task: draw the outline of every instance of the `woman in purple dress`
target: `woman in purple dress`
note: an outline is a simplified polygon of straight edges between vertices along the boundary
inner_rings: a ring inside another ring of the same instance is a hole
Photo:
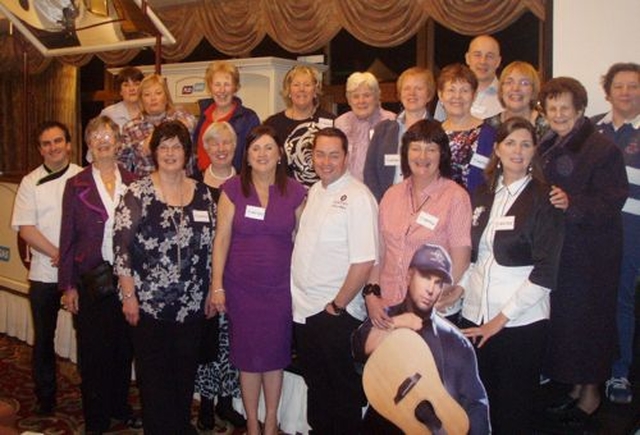
[[[293,232],[303,207],[306,191],[301,184],[287,176],[285,151],[273,128],[266,126],[257,126],[248,136],[240,174],[222,185],[219,203],[216,236],[214,243],[212,284],[208,308],[210,312],[228,312],[230,325],[230,343],[231,361],[240,371],[240,383],[244,407],[247,415],[247,433],[252,435],[260,433],[257,414],[260,391],[264,390],[266,409],[264,424],[264,434],[277,434],[277,410],[281,390],[283,370],[291,361],[291,334],[292,322],[290,284],[290,265],[293,246]]]

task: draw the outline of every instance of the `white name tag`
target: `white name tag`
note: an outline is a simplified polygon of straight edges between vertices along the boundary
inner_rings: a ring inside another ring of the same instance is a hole
[[[482,155],[478,153],[474,153],[470,162],[470,165],[481,169],[485,169],[489,161],[489,157],[485,156]]]
[[[635,168],[630,166],[626,166],[626,170],[628,178],[629,183],[635,185],[640,185],[640,169]]]
[[[245,212],[245,217],[251,219],[260,220],[264,220],[266,211],[265,208],[260,207],[256,206],[247,205]]]
[[[515,216],[504,216],[497,219],[496,220],[494,226],[496,231],[500,231],[513,230],[515,225]]]
[[[193,218],[195,222],[210,222],[209,215],[209,213],[205,210],[193,210]]]
[[[400,158],[399,154],[385,154],[384,159],[384,165],[387,166],[392,166],[396,167],[400,165]]]
[[[329,127],[333,127],[333,120],[332,120],[328,118],[321,118],[323,117],[319,118],[317,124],[319,129],[321,129]]]
[[[640,200],[632,198],[627,198],[627,199],[622,210],[624,212],[638,216],[640,216]]]
[[[437,217],[426,212],[422,211],[418,216],[416,222],[420,225],[428,229],[433,230],[435,229],[439,220]]]

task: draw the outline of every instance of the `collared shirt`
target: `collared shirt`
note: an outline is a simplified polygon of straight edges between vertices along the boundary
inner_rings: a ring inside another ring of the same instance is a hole
[[[144,114],[130,121],[123,126],[122,131],[122,147],[117,158],[124,168],[141,177],[147,176],[156,169],[152,158],[151,153],[146,154],[144,143],[151,135],[156,126],[165,121],[178,120],[182,122],[187,128],[191,136],[196,124],[195,117],[189,113],[180,109],[176,109],[172,113],[154,117]],[[193,162],[194,156],[185,156]],[[191,169],[192,165],[188,163],[186,167]]]
[[[292,256],[291,277],[291,285],[294,322],[305,323],[307,318],[323,310],[327,303],[333,300],[343,285],[351,265],[378,260],[377,202],[366,186],[347,172],[325,188],[319,181],[310,188],[306,205],[300,220]],[[362,296],[359,292],[345,309],[354,317],[362,321],[367,316]]]
[[[349,157],[348,164],[350,173],[357,179],[363,181],[363,170],[371,138],[373,134],[374,128],[378,123],[384,120],[392,120],[397,117],[394,113],[378,107],[374,111],[367,119],[359,119],[352,111],[345,113],[336,119],[334,123],[336,127],[343,131],[348,138],[349,150]]]
[[[11,224],[14,231],[19,231],[21,226],[35,226],[41,234],[55,246],[59,247],[62,211],[62,201],[66,181],[83,169],[75,164],[71,164],[59,172],[52,173],[42,164],[23,178],[18,189],[15,200]],[[58,268],[51,265],[51,258],[30,247],[31,262],[28,279],[48,283],[55,283],[58,279]]]
[[[504,109],[499,100],[498,96],[499,82],[496,76],[487,88],[477,92],[471,108],[471,114],[476,117],[482,119],[486,119],[496,115],[504,110]],[[437,121],[444,121],[446,118],[446,113],[442,104],[439,100],[438,102],[434,117]]]
[[[629,195],[622,211],[625,213],[625,218],[631,218],[640,219],[640,114],[634,118],[626,121],[618,128],[614,127],[612,112],[608,112],[597,122],[596,127],[598,131],[614,141],[623,152],[629,184]]]
[[[120,172],[116,167],[115,174],[115,179],[114,198],[110,196],[101,178],[99,169],[92,165],[92,176],[97,188],[99,195],[107,213],[108,217],[107,221],[105,222],[101,249],[102,258],[113,265],[113,229],[115,209],[126,187],[122,182]]]
[[[419,204],[413,204],[413,186],[411,178],[389,188],[380,203],[379,220],[381,243],[380,285],[382,289],[382,295],[388,305],[393,305],[403,301],[406,293],[406,276],[410,262],[416,249],[426,243],[430,243],[440,245],[449,252],[453,248],[471,246],[470,232],[471,226],[471,202],[466,190],[450,179],[440,177],[419,192]]]
[[[529,175],[506,186],[500,178],[487,225],[480,239],[476,264],[472,264],[460,281],[465,290],[462,316],[476,324],[487,323],[501,312],[509,319],[507,327],[523,326],[549,317],[550,309],[549,297],[550,289],[532,283],[528,278],[534,266],[502,266],[496,261],[493,248],[496,231],[506,231],[513,230],[515,221],[507,212],[531,180]]]

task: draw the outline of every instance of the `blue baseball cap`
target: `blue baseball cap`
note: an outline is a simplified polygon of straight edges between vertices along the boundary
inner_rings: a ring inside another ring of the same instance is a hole
[[[422,272],[436,272],[441,275],[445,283],[450,284],[453,282],[451,274],[451,258],[445,249],[438,245],[426,244],[417,249],[414,254],[410,263],[410,267],[414,268]]]

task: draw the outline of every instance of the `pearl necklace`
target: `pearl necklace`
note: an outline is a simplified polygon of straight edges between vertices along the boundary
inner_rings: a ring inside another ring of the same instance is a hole
[[[228,176],[221,177],[214,173],[212,165],[209,165],[209,172],[212,177],[218,180],[225,181],[233,177],[236,173],[235,169],[232,165],[230,172]]]

